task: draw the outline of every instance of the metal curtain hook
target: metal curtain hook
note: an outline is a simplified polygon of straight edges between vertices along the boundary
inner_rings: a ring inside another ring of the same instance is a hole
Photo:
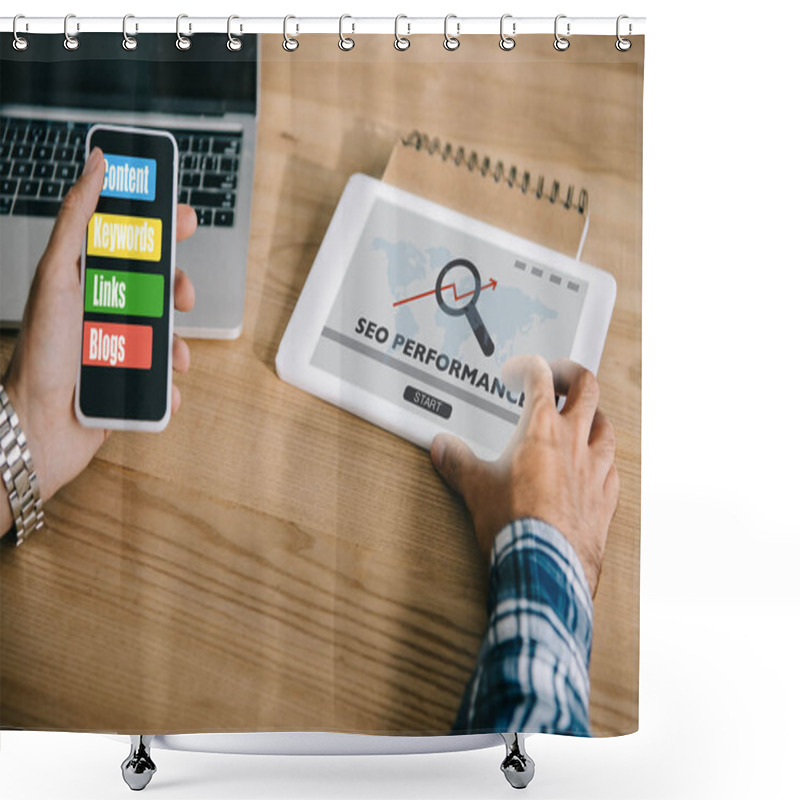
[[[80,43],[77,37],[71,36],[68,29],[69,20],[77,18],[75,14],[67,14],[64,19],[64,40],[63,44],[64,48],[70,51],[74,51],[78,48]],[[76,32],[80,30],[79,23],[76,23]]]
[[[444,36],[443,47],[449,51],[456,51],[460,45],[460,40],[457,38],[460,33],[460,22],[458,22],[456,14],[447,14],[444,20]],[[456,36],[451,36],[448,31],[448,26],[450,19],[456,19]]]
[[[283,34],[284,40],[282,44],[283,48],[288,52],[293,52],[298,49],[300,44],[298,39],[289,35],[287,30],[288,20],[296,20],[296,17],[292,15],[288,15],[284,17],[283,30]],[[299,25],[296,23],[296,32],[299,32]]]
[[[176,48],[182,51],[185,51],[191,48],[192,44],[192,40],[181,33],[181,20],[188,18],[188,14],[179,14],[176,19]],[[189,31],[191,34],[192,27],[190,21],[189,26]]]
[[[399,21],[402,19],[408,19],[406,15],[402,14],[395,17],[395,38],[394,47],[399,51],[406,51],[411,45],[410,39],[399,35]],[[410,35],[410,23],[407,23],[408,35]]]
[[[568,49],[570,43],[568,39],[561,37],[558,30],[559,20],[568,18],[566,14],[560,14],[555,17],[554,28],[554,33],[555,37],[554,44],[555,49],[562,52]],[[570,23],[567,21],[567,37],[570,33]]]
[[[339,41],[338,45],[341,50],[345,51],[349,51],[353,49],[355,45],[354,39],[349,37],[345,37],[343,33],[343,24],[345,19],[353,20],[349,14],[345,14],[340,17],[339,24]],[[351,22],[352,26],[352,32],[355,32],[355,24]]]
[[[242,46],[242,40],[233,36],[231,32],[231,21],[241,19],[235,15],[228,16],[227,31],[228,40],[226,45],[229,51],[235,52],[241,50]],[[242,31],[242,26],[240,23],[240,34]]]
[[[514,38],[511,37],[516,34],[516,23],[512,21],[512,36],[506,35],[504,31],[504,24],[506,19],[512,18],[513,14],[503,14],[500,19],[500,40],[499,45],[502,50],[509,51],[513,49],[516,43]]]
[[[615,44],[616,49],[621,52],[625,52],[631,49],[632,45],[631,40],[622,37],[620,31],[621,26],[620,24],[623,19],[629,19],[628,15],[621,15],[617,18],[616,25],[616,36],[617,40]],[[629,22],[628,28],[628,32],[630,36],[632,27]]]
[[[138,42],[135,37],[129,36],[127,32],[127,23],[129,19],[135,19],[134,15],[128,14],[123,17],[122,31],[123,35],[122,47],[129,51],[135,50],[138,46]],[[135,30],[138,31],[138,23],[135,23]]]
[[[13,48],[18,51],[23,51],[27,49],[29,44],[27,39],[18,35],[17,28],[18,20],[27,18],[23,15],[19,14],[14,16],[13,21]],[[25,22],[25,30],[28,31],[28,24]]]

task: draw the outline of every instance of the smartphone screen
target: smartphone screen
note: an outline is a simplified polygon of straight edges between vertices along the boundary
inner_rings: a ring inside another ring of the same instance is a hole
[[[173,301],[177,167],[177,148],[174,138],[167,132],[99,125],[89,129],[86,157],[95,145],[102,149],[105,162],[104,182],[97,207],[89,222],[82,260],[83,321],[81,358],[76,390],[76,415],[84,426],[150,431],[162,430],[169,421],[171,402]]]

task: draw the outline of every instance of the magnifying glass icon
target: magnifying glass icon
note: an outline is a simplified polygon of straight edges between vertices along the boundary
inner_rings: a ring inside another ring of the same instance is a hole
[[[470,260],[459,258],[450,261],[441,269],[438,275],[435,288],[435,297],[440,308],[446,315],[454,317],[465,316],[471,327],[484,354],[488,357],[494,353],[495,347],[491,338],[476,307],[477,302],[481,292],[481,278],[477,268]],[[461,297],[471,294],[470,300],[464,305],[457,306],[446,304],[443,294],[443,288],[452,288],[455,302],[460,298],[456,291],[455,282],[443,287],[445,277],[450,271],[460,267],[466,268],[472,275],[474,282],[474,289],[470,292],[464,292]]]

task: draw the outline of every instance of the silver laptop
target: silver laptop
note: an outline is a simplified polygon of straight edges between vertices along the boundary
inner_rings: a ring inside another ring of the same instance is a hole
[[[37,263],[45,247],[62,199],[82,169],[86,131],[96,121],[162,128],[173,132],[180,150],[179,201],[191,204],[198,214],[198,232],[177,248],[177,264],[190,275],[197,293],[194,311],[176,316],[176,330],[188,337],[235,339],[242,330],[259,96],[258,36],[244,36],[242,49],[233,53],[225,47],[226,35],[197,34],[189,51],[178,51],[173,34],[143,34],[135,51],[123,50],[119,34],[91,34],[82,37],[78,51],[65,51],[62,36],[37,36],[25,53],[14,50],[6,33],[0,42],[0,326],[18,327]]]

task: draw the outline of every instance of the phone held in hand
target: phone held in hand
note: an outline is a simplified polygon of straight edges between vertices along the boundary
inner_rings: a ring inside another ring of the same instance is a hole
[[[81,260],[81,280],[83,300],[82,344],[75,396],[75,411],[79,421],[87,427],[156,432],[164,429],[170,420],[172,383],[173,297],[176,234],[178,151],[174,137],[168,132],[97,124],[87,132],[86,159],[95,145],[103,150],[105,175],[99,201],[89,223]]]

